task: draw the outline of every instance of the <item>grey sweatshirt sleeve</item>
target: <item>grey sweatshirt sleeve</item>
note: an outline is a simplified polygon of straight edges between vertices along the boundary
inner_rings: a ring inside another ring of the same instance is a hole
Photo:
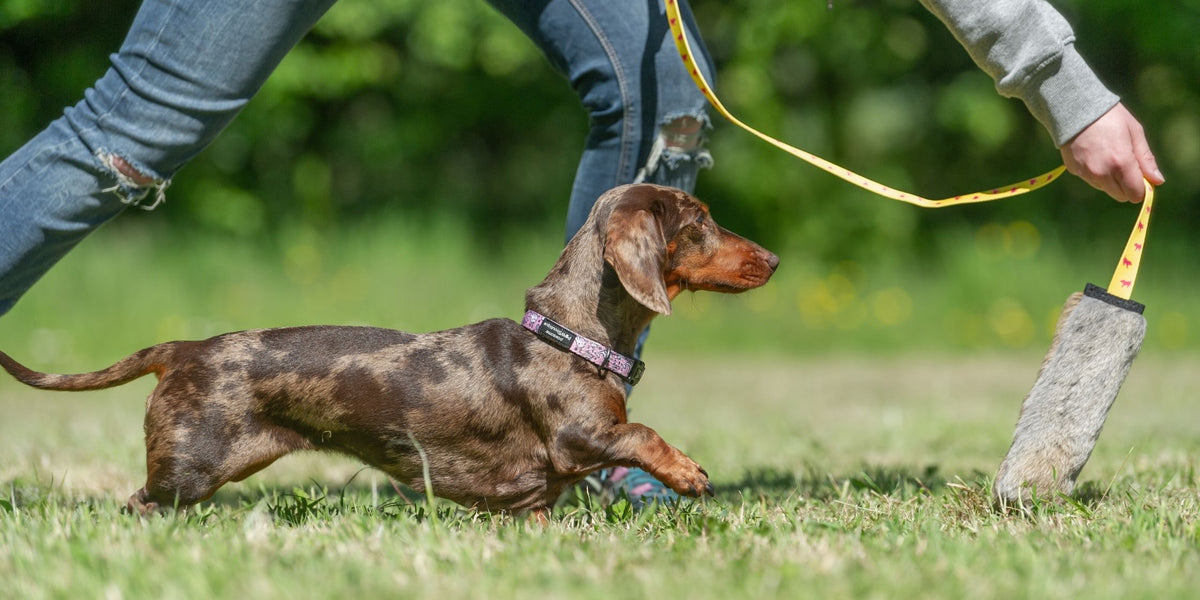
[[[921,0],[922,4],[946,24],[956,38],[968,51],[975,63],[995,80],[997,90],[1002,96],[1020,98],[1032,113],[1049,131],[1056,145],[1062,146],[1114,106],[1120,99],[1103,85],[1074,47],[1074,33],[1064,17],[1044,0]]]

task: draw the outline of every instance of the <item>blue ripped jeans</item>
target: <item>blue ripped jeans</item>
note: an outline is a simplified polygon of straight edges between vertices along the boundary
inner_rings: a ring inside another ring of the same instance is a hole
[[[87,234],[135,203],[152,207],[162,199],[172,176],[215,138],[249,101],[283,57],[331,6],[335,0],[145,0],[121,49],[111,57],[111,68],[84,94],[85,98],[0,164],[0,316],[12,308],[19,297]],[[523,30],[573,86],[589,114],[591,126],[572,192],[568,216],[568,238],[582,224],[596,197],[608,188],[640,179],[692,190],[697,170],[711,161],[701,145],[707,122],[703,97],[693,88],[672,45],[659,0],[491,0],[491,4]]]

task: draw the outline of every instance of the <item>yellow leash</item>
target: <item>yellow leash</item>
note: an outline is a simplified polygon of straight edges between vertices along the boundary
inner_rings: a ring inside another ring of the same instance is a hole
[[[723,116],[738,126],[766,142],[790,154],[865,190],[884,197],[927,208],[937,208],[962,204],[984,202],[1016,196],[1045,186],[1059,178],[1065,170],[1065,165],[1032,178],[986,191],[981,191],[940,199],[932,199],[889,187],[762,133],[734,117],[719,100],[699,68],[684,30],[677,0],[664,0],[666,13],[676,46],[685,65],[697,87],[713,107]],[[1145,234],[1153,199],[1153,188],[1147,181],[1144,205],[1108,291],[1112,295],[1128,299],[1132,291],[1145,241]]]
[[[1145,242],[1146,235],[1154,199],[1154,187],[1146,180],[1145,185],[1145,197],[1136,222],[1108,288],[1108,293],[1126,300],[1130,299],[1140,264]]]

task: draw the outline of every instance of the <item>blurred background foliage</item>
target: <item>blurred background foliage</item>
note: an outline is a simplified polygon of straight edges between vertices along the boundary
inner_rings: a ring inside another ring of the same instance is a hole
[[[485,245],[505,226],[561,221],[587,119],[571,90],[527,39],[481,0],[341,0],[290,55],[239,119],[209,149],[179,174],[171,188],[170,207],[151,216],[177,227],[203,227],[251,237],[297,220],[327,227],[387,213],[420,219],[444,212],[467,220]],[[696,0],[695,11],[719,69],[718,88],[733,112],[764,131],[898,187],[937,197],[1003,184],[1050,169],[1061,161],[1048,136],[1017,101],[1000,98],[945,29],[914,0],[835,1],[831,11],[824,0]],[[718,122],[711,141],[718,167],[702,176],[698,193],[711,202],[738,206],[721,212],[732,226],[771,244],[793,241],[828,258],[926,247],[937,231],[1004,218],[1021,218],[1085,240],[1124,227],[1130,212],[1099,201],[1091,188],[1072,181],[1034,197],[978,208],[925,212],[878,200],[780,153],[726,123]],[[1200,24],[1200,1],[1145,4],[1128,0],[1058,0],[1079,35],[1078,45],[1102,77],[1145,123],[1170,182],[1163,208],[1177,218],[1156,223],[1156,230],[1196,223],[1200,168],[1200,56],[1194,32]],[[103,72],[137,7],[137,1],[5,0],[0,13],[0,148],[10,151],[41,129]]]
[[[354,235],[366,224],[395,221],[435,229],[450,220],[476,258],[485,258],[533,231],[553,237],[560,226],[588,122],[573,92],[523,35],[481,0],[341,0],[287,58],[243,114],[211,146],[174,178],[166,207],[150,213],[131,211],[120,220],[179,234],[215,236],[236,243],[295,238],[297,230],[334,240]],[[1047,171],[1062,162],[1047,133],[1016,100],[1003,99],[939,22],[912,0],[812,0],[694,0],[693,7],[718,68],[717,91],[735,114],[758,129],[888,184],[936,198],[983,189]],[[710,142],[716,168],[702,174],[697,192],[727,226],[803,262],[795,272],[809,275],[792,290],[764,292],[759,304],[772,304],[773,294],[791,295],[807,326],[853,322],[846,306],[881,323],[907,320],[926,300],[894,276],[863,289],[864,273],[899,273],[925,279],[956,278],[958,289],[987,289],[983,281],[999,272],[992,258],[1008,255],[1014,278],[1036,270],[1030,257],[1053,254],[1048,264],[1114,265],[1135,213],[1072,177],[1017,200],[934,211],[876,198],[782,153],[717,118]],[[1078,46],[1101,77],[1143,122],[1169,183],[1161,191],[1147,271],[1171,263],[1170,277],[1194,275],[1193,240],[1200,212],[1200,49],[1196,41],[1200,0],[1154,3],[1125,0],[1055,0],[1077,30]],[[12,151],[75,102],[105,68],[138,6],[137,0],[3,0],[0,4],[0,154]],[[1040,344],[1046,302],[1057,306],[1065,292],[1055,288],[1037,299],[1019,298],[972,307],[978,315],[946,316],[945,330],[968,337],[972,327],[1017,332],[1017,342]],[[1103,265],[1062,289],[1079,289],[1086,279],[1108,282]],[[1041,268],[1041,281],[1056,280],[1058,271]],[[1186,324],[1193,314],[1176,312],[1176,322]],[[952,291],[945,309],[956,307]]]

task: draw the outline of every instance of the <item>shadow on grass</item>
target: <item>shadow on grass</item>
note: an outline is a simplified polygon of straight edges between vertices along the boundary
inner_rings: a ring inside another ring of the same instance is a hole
[[[345,481],[333,484],[309,479],[304,485],[274,484],[224,486],[211,498],[182,514],[189,521],[206,523],[211,519],[241,517],[254,512],[266,512],[276,523],[296,525],[351,515],[422,521],[473,521],[492,519],[486,512],[470,510],[443,499],[429,504],[423,492],[392,483],[387,477],[363,478],[364,468]],[[746,469],[739,480],[714,482],[717,503],[736,505],[748,501],[782,505],[797,498],[819,503],[836,502],[855,495],[870,494],[902,501],[916,497],[949,494],[972,513],[989,512],[991,476],[976,470],[970,480],[942,475],[937,464],[922,467],[867,465],[855,473],[838,475],[810,465],[799,471],[768,467]],[[23,508],[37,512],[56,512],[64,509],[98,513],[121,513],[127,496],[115,489],[112,495],[81,495],[64,493],[54,481],[19,478],[0,482],[0,515]],[[1028,508],[1011,512],[1031,516],[1063,511],[1089,514],[1107,498],[1109,489],[1103,482],[1089,481],[1080,483],[1073,496],[1037,499]],[[632,519],[636,511],[629,506],[609,506],[586,501],[575,509],[604,513],[607,521]]]
[[[828,499],[843,495],[846,490],[868,490],[883,495],[909,495],[921,490],[932,492],[945,487],[947,481],[935,464],[920,469],[900,467],[866,466],[859,472],[849,475],[833,475],[811,466],[800,472],[769,467],[747,469],[738,481],[714,482],[717,498],[754,497],[768,498],[801,495],[814,499]],[[423,492],[391,482],[385,475],[371,482],[362,476],[364,468],[346,481],[338,483],[310,479],[304,483],[290,484],[286,483],[253,485],[235,484],[225,486],[202,504],[236,510],[253,508],[265,502],[272,503],[281,498],[312,502],[319,498],[324,502],[345,505],[366,499],[376,504],[418,504],[427,501]],[[5,492],[14,492],[16,501],[42,501],[59,494],[56,482],[35,481],[25,478],[0,483]],[[98,496],[89,500],[123,504],[126,498],[123,491],[114,490],[112,497]],[[1089,498],[1100,497],[1103,492],[1094,486],[1087,486]]]
[[[919,495],[935,496],[949,494],[961,505],[978,512],[992,512],[1029,517],[1067,513],[1089,516],[1110,497],[1112,482],[1082,481],[1069,496],[1061,494],[1035,498],[1025,507],[1002,507],[995,503],[991,493],[992,475],[976,470],[967,478],[942,475],[937,465],[928,465],[922,468],[868,465],[854,474],[838,475],[822,471],[813,464],[799,472],[768,468],[747,470],[739,481],[716,484],[717,499],[728,502],[751,500],[782,502],[797,497],[816,502],[833,502],[855,494],[868,493],[903,501]]]
[[[278,521],[293,525],[343,515],[369,515],[385,518],[410,518],[418,520],[438,520],[439,515],[449,516],[466,510],[449,501],[441,500],[430,506],[424,493],[394,482],[384,476],[369,481],[359,476],[369,469],[363,468],[348,480],[337,485],[310,479],[306,485],[262,485],[251,487],[225,486],[198,507],[202,511],[212,511],[219,508],[234,512],[245,512],[264,510]]]
[[[717,498],[747,497],[766,498],[800,495],[815,500],[826,500],[843,496],[849,491],[868,491],[881,495],[903,498],[919,493],[935,493],[945,488],[949,480],[941,473],[938,465],[928,465],[921,467],[866,465],[857,473],[841,475],[825,472],[812,464],[802,471],[785,470],[774,468],[747,469],[740,480],[729,482],[716,482]],[[977,470],[972,476],[972,483],[982,484],[987,476]]]
[[[435,512],[454,512],[456,505],[442,500],[431,510],[423,494],[404,486],[392,485],[386,477],[376,485],[359,477],[360,471],[348,480],[334,485],[310,479],[305,485],[278,484],[230,485],[223,487],[211,498],[178,513],[182,518],[203,523],[213,518],[264,511],[278,521],[296,525],[312,520],[351,514],[371,514],[376,516],[414,518],[421,521]],[[125,512],[126,501],[131,490],[113,490],[109,493],[81,493],[64,490],[59,481],[34,475],[0,481],[0,514],[19,512],[42,514],[73,512],[119,515]],[[169,516],[174,511],[166,510],[162,513]]]
[[[856,473],[836,476],[811,465],[800,472],[769,467],[747,469],[737,481],[714,481],[717,500],[736,502],[745,498],[778,499],[799,496],[818,501],[826,501],[845,496],[849,492],[869,491],[880,495],[904,499],[920,493],[933,494],[942,491],[950,480],[941,474],[938,465],[928,465],[921,468],[868,465]],[[393,484],[385,476],[376,486],[357,475],[339,486],[311,479],[305,486],[287,485],[248,487],[224,487],[206,503],[235,509],[253,507],[265,502],[274,513],[278,504],[289,502],[301,504],[321,502],[341,506],[360,505],[397,506],[426,504],[424,493],[406,486]],[[987,486],[986,475],[975,471],[971,484],[976,487]]]

